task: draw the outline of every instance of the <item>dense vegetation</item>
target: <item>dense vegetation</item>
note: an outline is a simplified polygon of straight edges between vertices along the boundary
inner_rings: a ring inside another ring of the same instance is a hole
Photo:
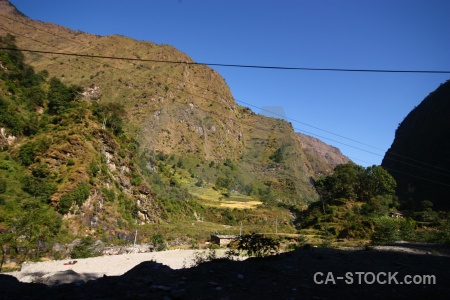
[[[91,238],[99,238],[106,242],[128,243],[135,224],[153,224],[199,220],[235,225],[240,223],[256,225],[261,232],[269,215],[280,219],[280,227],[291,232],[295,230],[289,219],[289,211],[276,205],[276,196],[281,194],[273,191],[268,184],[254,177],[236,161],[226,157],[223,161],[204,160],[194,154],[181,156],[141,147],[139,140],[130,138],[124,128],[126,113],[123,105],[82,97],[82,87],[67,84],[43,71],[38,74],[25,61],[25,56],[19,51],[3,49],[0,53],[1,63],[0,76],[1,94],[0,127],[2,131],[0,143],[0,227],[1,265],[7,258],[19,262],[49,254],[59,258],[71,254],[52,247],[59,243],[68,243],[79,236],[83,242],[74,248],[72,255],[77,258],[89,255],[89,249],[86,245],[92,242]],[[254,210],[205,206],[199,203],[190,192],[194,187],[201,191],[213,191],[220,196],[214,200],[220,207],[220,199],[235,201],[262,200],[267,206]],[[285,149],[269,146],[263,154],[267,162],[281,166],[285,161]],[[1,45],[12,49],[16,48],[15,37],[8,35],[0,39]],[[158,249],[164,246],[160,241],[152,240],[154,233],[146,237],[147,241],[157,243]],[[199,236],[208,236],[211,232],[205,231]],[[151,231],[153,227],[145,228],[141,231]],[[185,228],[178,235],[186,234]],[[167,235],[167,229],[160,230]]]
[[[350,163],[337,166],[332,175],[320,177],[316,181],[316,188],[321,196],[321,200],[311,205],[308,209],[300,214],[298,225],[303,228],[316,228],[325,232],[325,236],[350,239],[370,240],[374,243],[385,243],[399,240],[418,241],[450,242],[448,238],[448,215],[444,213],[440,214],[432,210],[432,204],[428,201],[424,201],[417,211],[405,213],[398,211],[400,204],[395,193],[396,183],[392,176],[381,166],[372,166],[366,168]]]

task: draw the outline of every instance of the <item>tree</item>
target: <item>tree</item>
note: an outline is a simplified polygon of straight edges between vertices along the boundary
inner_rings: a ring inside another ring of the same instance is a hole
[[[394,219],[384,218],[379,221],[376,225],[375,229],[371,236],[371,240],[373,244],[381,244],[393,242],[399,239],[399,223],[398,221]]]
[[[315,183],[316,189],[323,199],[328,202],[337,199],[351,199],[366,202],[377,196],[392,197],[395,193],[396,182],[393,178],[385,169],[380,166],[373,166],[365,168],[351,163],[336,166],[332,175],[320,177]]]
[[[104,128],[109,127],[115,135],[122,133],[123,129],[123,117],[125,114],[125,110],[123,105],[119,103],[113,103],[99,104],[95,102],[93,112],[97,116],[98,120],[102,122]]]
[[[73,259],[82,258],[86,258],[99,256],[102,254],[96,251],[95,250],[95,242],[93,238],[89,236],[87,236],[82,238],[80,242],[76,245],[74,247],[70,253],[71,258]]]
[[[284,152],[282,148],[281,147],[277,149],[269,158],[270,159],[274,162],[279,164],[283,163],[284,159]]]
[[[272,252],[277,253],[280,245],[279,241],[275,240],[271,238],[267,238],[259,234],[253,233],[247,235],[238,236],[237,241],[238,244],[237,249],[240,251],[245,251],[249,256],[264,257],[268,256],[272,254]]]
[[[48,95],[48,108],[50,114],[60,114],[64,112],[68,108],[71,101],[75,100],[76,96],[80,92],[81,88],[76,86],[68,87],[57,78],[54,77],[49,80],[49,86],[50,84]]]
[[[51,207],[43,203],[39,199],[33,198],[26,198],[20,203],[19,208],[22,213],[8,217],[7,222],[7,231],[9,235],[7,247],[13,249],[15,254],[19,256],[19,260],[24,260],[30,257],[34,259],[39,258],[45,250],[46,246],[59,231],[62,224],[62,219]]]
[[[359,197],[359,200],[366,202],[372,198],[379,195],[388,196],[395,194],[396,183],[393,177],[382,167],[373,165],[365,169],[364,173],[361,177],[361,189]]]
[[[360,178],[364,172],[364,168],[360,166],[356,165],[352,163],[344,164],[336,166],[332,175],[328,176],[320,177],[316,182],[316,188],[321,196],[327,201],[331,201],[339,198],[352,199],[356,200],[360,191]]]
[[[379,217],[387,215],[391,207],[394,203],[393,196],[385,195],[386,196],[380,195],[376,195],[378,196],[373,197],[362,205],[362,209],[361,213],[367,215],[374,217]]]

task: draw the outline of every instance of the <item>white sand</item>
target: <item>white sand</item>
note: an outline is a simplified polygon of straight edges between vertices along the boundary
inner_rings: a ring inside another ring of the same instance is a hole
[[[14,276],[23,282],[33,282],[36,277],[46,277],[51,276],[58,272],[63,271],[71,270],[79,274],[89,274],[90,278],[102,277],[104,275],[111,276],[122,275],[140,263],[147,261],[155,261],[168,266],[173,269],[178,269],[192,266],[196,256],[202,253],[203,256],[207,256],[207,253],[202,250],[171,250],[167,251],[142,253],[134,253],[118,255],[104,256],[82,259],[76,259],[77,263],[72,265],[63,265],[75,259],[65,260],[40,262],[34,263],[24,263],[20,272],[12,272],[7,274]],[[215,250],[217,257],[223,256],[226,250]]]

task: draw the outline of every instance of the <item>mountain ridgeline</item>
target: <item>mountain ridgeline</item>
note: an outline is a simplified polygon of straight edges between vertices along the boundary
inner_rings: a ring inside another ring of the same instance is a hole
[[[406,117],[397,128],[394,141],[384,158],[382,164],[392,175],[397,182],[397,193],[401,201],[410,208],[417,208],[422,201],[430,201],[434,204],[434,208],[449,211],[450,203],[448,193],[450,185],[450,142],[448,138],[450,134],[450,80],[439,86],[436,90],[431,93],[416,107]]]
[[[256,114],[248,108],[237,105],[223,78],[214,70],[206,66],[194,64],[188,56],[170,46],[135,40],[122,36],[99,36],[72,30],[53,24],[32,20],[16,10],[8,1],[0,0],[1,37],[0,64],[0,129],[0,184],[1,191],[0,230],[6,230],[18,222],[31,224],[38,214],[41,227],[27,242],[31,245],[56,235],[61,235],[58,240],[83,234],[129,239],[131,224],[159,224],[178,221],[203,220],[234,225],[239,221],[257,226],[271,215],[287,231],[295,231],[289,207],[299,207],[319,199],[313,183],[318,174],[329,174],[336,163],[349,160],[334,150],[335,159],[306,148],[289,122]],[[97,56],[125,57],[145,60],[107,59]],[[31,207],[29,216],[19,212]],[[19,49],[38,50],[43,52],[23,51]],[[181,62],[176,64],[163,61]]]

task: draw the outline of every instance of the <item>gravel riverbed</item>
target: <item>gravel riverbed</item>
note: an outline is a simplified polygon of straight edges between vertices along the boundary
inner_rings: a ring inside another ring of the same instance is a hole
[[[66,272],[67,278],[59,278],[60,281],[66,282],[70,282],[74,280],[87,280],[94,279],[105,276],[119,276],[125,273],[141,263],[147,261],[152,261],[160,263],[174,269],[179,269],[192,266],[199,255],[207,255],[208,252],[201,250],[170,250],[166,251],[142,253],[132,253],[116,255],[110,255],[81,259],[69,259],[52,261],[36,262],[29,262],[22,264],[21,271],[6,273],[15,277],[22,282],[43,282],[51,284],[47,279],[58,273],[70,270],[71,272]],[[225,250],[215,250],[215,253],[219,258],[225,254]],[[77,272],[78,276],[72,276]],[[69,263],[76,261],[73,265]]]

